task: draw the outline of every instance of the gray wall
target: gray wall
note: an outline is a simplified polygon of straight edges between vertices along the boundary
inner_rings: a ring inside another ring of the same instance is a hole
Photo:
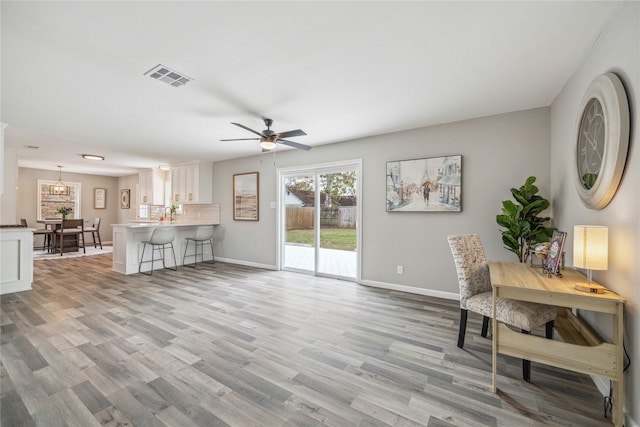
[[[94,217],[101,217],[100,235],[104,243],[112,240],[112,224],[116,223],[119,206],[118,178],[112,177],[83,174],[65,173],[63,169],[62,176],[63,182],[81,182],[81,217],[85,220],[85,224],[92,223]],[[26,168],[18,168],[17,194],[15,211],[17,219],[26,218],[29,226],[34,228],[43,226],[36,223],[37,217],[37,183],[38,179],[57,181],[59,177],[59,171],[54,171]],[[94,188],[106,188],[106,209],[93,209],[93,194]],[[87,236],[87,243],[92,242],[91,237]]]
[[[550,188],[549,179],[549,108],[544,108],[470,120],[384,135],[353,141],[316,147],[308,152],[294,150],[214,163],[214,202],[221,205],[221,224],[217,229],[217,256],[251,265],[276,266],[276,209],[270,208],[270,202],[276,200],[276,169],[280,168],[362,158],[363,172],[361,181],[363,217],[362,222],[362,283],[402,289],[427,294],[454,297],[459,293],[456,272],[446,239],[447,234],[464,233],[479,233],[489,257],[496,259],[515,259],[515,255],[503,249],[495,215],[500,211],[502,199],[512,198],[508,189],[522,185],[528,176],[535,175],[542,195],[549,197]],[[385,212],[386,161],[438,156],[461,154],[463,159],[462,213],[427,213]],[[254,171],[260,172],[260,222],[232,221],[232,174]],[[397,264],[404,265],[404,275],[396,275]]]
[[[565,86],[553,104],[551,110],[551,171],[553,214],[559,228],[568,231],[568,243],[573,241],[573,226],[577,224],[605,225],[609,227],[609,270],[604,272],[594,272],[594,279],[625,297],[627,301],[625,308],[625,344],[634,362],[626,376],[626,395],[627,425],[640,426],[640,357],[640,250],[640,171],[639,132],[640,70],[640,2],[628,2],[622,11],[598,41],[589,55]],[[596,76],[610,71],[617,73],[624,83],[630,103],[631,113],[631,134],[626,166],[621,184],[611,203],[602,210],[590,210],[581,203],[574,186],[573,165],[574,147],[580,103],[589,84]],[[611,319],[607,316],[596,316],[584,312],[596,329],[605,336],[611,336]],[[572,263],[572,244],[567,244],[567,265]],[[608,390],[608,382],[603,386]]]

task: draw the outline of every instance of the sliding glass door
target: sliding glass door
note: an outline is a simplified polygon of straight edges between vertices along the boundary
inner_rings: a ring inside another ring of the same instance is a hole
[[[360,161],[315,166],[304,169],[279,170],[280,196],[280,267],[284,269],[353,280],[359,280],[359,265],[358,246],[360,233],[359,226],[359,189]]]

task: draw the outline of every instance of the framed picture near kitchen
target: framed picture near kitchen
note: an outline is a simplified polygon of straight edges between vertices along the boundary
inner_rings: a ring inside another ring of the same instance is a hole
[[[106,189],[104,188],[94,188],[94,209],[105,209],[106,207]]]
[[[123,209],[129,209],[130,207],[130,189],[124,189],[120,190],[121,195],[120,198],[120,208]]]
[[[247,221],[259,221],[259,172],[252,172],[252,173],[236,174],[233,177],[233,219]]]

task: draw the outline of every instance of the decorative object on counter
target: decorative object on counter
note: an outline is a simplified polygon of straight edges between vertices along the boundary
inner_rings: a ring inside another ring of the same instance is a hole
[[[576,189],[584,205],[592,209],[601,209],[607,206],[615,194],[623,174],[628,150],[630,122],[629,105],[624,86],[619,77],[613,73],[606,73],[595,78],[588,88],[582,101],[576,134],[574,171]]]
[[[233,179],[233,220],[259,221],[259,172],[252,172],[252,173],[234,174]]]
[[[59,177],[58,181],[54,184],[49,186],[49,193],[53,195],[69,195],[70,193],[70,187],[66,185],[62,182],[61,176],[61,172],[62,166],[58,165],[59,171]]]
[[[386,181],[386,211],[391,212],[461,212],[462,155],[449,156],[387,162]]]
[[[73,210],[71,207],[59,207],[56,212],[62,215],[62,219],[65,220],[67,217]]]
[[[552,237],[553,228],[549,228],[544,225],[551,218],[537,216],[550,206],[549,200],[537,195],[538,189],[534,184],[536,178],[530,175],[519,189],[511,188],[510,190],[517,204],[510,200],[503,200],[502,205],[502,213],[496,216],[497,224],[506,229],[501,231],[503,243],[507,249],[515,254],[520,262],[527,263],[533,247],[535,244],[547,241]]]
[[[121,196],[120,197],[120,208],[123,209],[129,209],[130,207],[130,189],[124,189],[120,190],[120,192]]]
[[[175,221],[176,218],[175,217],[177,210],[181,207],[177,204],[172,204],[166,208],[165,209],[165,210],[169,210],[169,220],[171,221]]]
[[[106,189],[104,188],[94,188],[94,209],[105,209],[106,207]]]
[[[567,233],[559,230],[554,230],[550,242],[548,253],[543,262],[543,272],[549,276],[547,277],[557,276],[562,277],[560,270],[561,261]]]
[[[604,293],[605,288],[600,285],[592,283],[592,270],[608,270],[608,227],[604,226],[598,226],[576,225],[574,228],[574,241],[573,258],[574,266],[578,268],[582,268],[587,270],[587,283],[576,283],[574,288],[580,291],[591,293]]]

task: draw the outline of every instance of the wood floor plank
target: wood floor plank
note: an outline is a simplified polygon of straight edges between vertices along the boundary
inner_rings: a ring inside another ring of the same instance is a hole
[[[326,426],[345,427],[558,426],[602,426],[610,424],[601,414],[602,398],[588,376],[532,363],[532,383],[522,382],[520,359],[498,356],[499,393],[491,393],[491,340],[480,336],[481,317],[470,313],[464,350],[457,347],[459,302],[361,286],[354,283],[281,271],[271,271],[216,262],[195,269],[157,270],[152,276],[138,275],[123,276],[111,270],[111,254],[81,258],[46,260],[36,262],[33,290],[0,297],[1,426],[61,425],[150,426]]]

